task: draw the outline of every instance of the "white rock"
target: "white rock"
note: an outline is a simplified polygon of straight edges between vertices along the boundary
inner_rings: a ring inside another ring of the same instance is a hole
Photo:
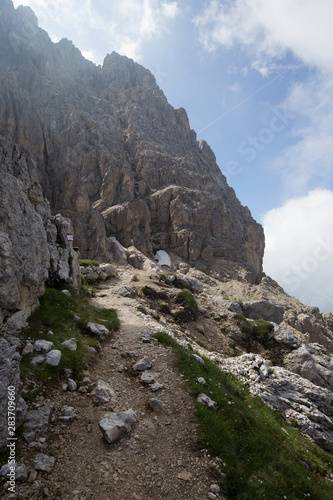
[[[77,340],[74,338],[72,338],[66,341],[62,342],[62,345],[72,351],[76,351],[77,349]]]
[[[149,358],[148,357],[144,357],[136,363],[135,364],[132,369],[133,369],[134,372],[144,371],[150,369],[152,366]]]
[[[95,404],[105,404],[110,402],[110,401],[114,402],[116,398],[116,395],[112,388],[105,382],[103,380],[99,379],[96,383],[95,387],[91,393],[90,394]]]
[[[136,415],[132,409],[125,411],[116,413],[114,412],[105,414],[105,415],[99,424],[100,429],[102,432],[104,437],[109,444],[111,444],[117,441],[121,438],[129,434],[137,420]]]
[[[69,378],[68,379],[67,383],[68,387],[68,390],[72,392],[76,391],[77,387],[77,385],[75,381],[73,379]]]
[[[45,353],[49,352],[52,348],[54,344],[50,341],[47,341],[42,339],[40,340],[36,340],[33,347],[34,347],[34,351],[37,352]]]
[[[201,393],[197,398],[198,402],[200,402],[207,405],[209,407],[215,409],[217,405],[217,403],[210,398],[210,397],[203,393]]]
[[[97,323],[89,322],[88,321],[87,327],[90,333],[97,336],[98,337],[102,340],[103,340],[107,339],[110,334],[110,331],[103,325]]]
[[[46,362],[47,365],[52,366],[58,366],[60,362],[62,354],[60,350],[52,350],[47,353],[45,362]]]
[[[198,355],[196,354],[192,354],[192,357],[200,363],[200,364],[205,365],[205,363],[203,359]]]

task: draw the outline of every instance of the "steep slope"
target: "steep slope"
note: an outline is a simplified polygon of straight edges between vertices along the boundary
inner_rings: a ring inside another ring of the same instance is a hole
[[[19,7],[16,11],[10,0],[3,0],[0,6],[0,133],[29,149],[38,162],[42,174],[44,191],[52,210],[72,219],[75,233],[75,244],[82,256],[108,259],[109,255],[108,236],[114,236],[126,247],[133,245],[150,256],[159,249],[166,250],[206,270],[214,263],[215,267],[220,259],[241,264],[249,270],[251,280],[260,280],[264,242],[263,230],[252,218],[248,209],[240,204],[217,165],[214,154],[204,141],[197,141],[195,131],[191,131],[185,109],[175,110],[170,106],[151,73],[131,60],[114,53],[106,57],[102,67],[97,67],[84,59],[78,50],[66,39],[54,45],[46,33],[38,27],[37,19],[29,7]]]

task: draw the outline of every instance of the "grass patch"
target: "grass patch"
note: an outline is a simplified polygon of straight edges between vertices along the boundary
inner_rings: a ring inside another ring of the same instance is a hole
[[[103,309],[91,306],[85,298],[73,292],[69,296],[54,288],[47,288],[44,295],[40,299],[40,307],[30,317],[28,321],[28,328],[24,330],[25,337],[33,342],[38,339],[45,339],[53,342],[53,349],[58,349],[63,353],[59,366],[55,367],[49,367],[44,364],[33,366],[30,361],[37,353],[23,355],[20,365],[21,374],[22,378],[32,375],[40,381],[53,380],[59,378],[62,368],[68,368],[73,370],[73,375],[77,376],[81,371],[88,352],[88,347],[99,347],[98,339],[86,335],[86,323],[93,322],[104,324],[111,332],[119,329],[119,322],[116,311],[112,309]],[[62,345],[63,342],[74,337],[77,341],[77,351],[71,351]],[[48,335],[49,330],[54,335]]]
[[[158,333],[154,336],[165,345],[176,350],[178,354],[177,364],[191,390],[195,399],[202,391],[217,403],[217,409],[213,410],[195,400],[196,414],[198,425],[198,447],[207,449],[209,453],[220,459],[224,462],[223,478],[217,476],[226,499],[271,500],[310,498],[320,500],[328,500],[332,498],[332,484],[324,478],[333,473],[333,457],[311,442],[285,420],[280,413],[271,409],[256,397],[231,374],[224,373],[212,362],[204,357],[205,365],[202,365],[165,333]],[[204,386],[198,382],[198,377],[204,377],[207,382]]]
[[[181,311],[177,311],[174,315],[175,321],[180,322],[186,322],[197,319],[199,314],[198,306],[196,301],[191,292],[186,289],[184,289],[176,296],[175,301],[176,303],[181,305],[184,309]]]
[[[257,319],[253,321],[250,321],[241,314],[236,315],[238,325],[245,334],[247,342],[250,344],[251,340],[255,339],[259,341],[264,347],[268,348],[270,343],[270,334],[274,328],[274,325],[271,323],[262,319]]]
[[[80,266],[84,267],[99,266],[100,264],[99,262],[95,260],[83,259],[79,259],[79,261],[78,261]]]

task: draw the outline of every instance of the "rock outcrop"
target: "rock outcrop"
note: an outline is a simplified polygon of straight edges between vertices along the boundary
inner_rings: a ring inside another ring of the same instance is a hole
[[[17,390],[19,383],[19,366],[21,357],[17,350],[21,345],[18,335],[32,311],[39,305],[39,298],[44,292],[45,283],[52,285],[59,284],[72,286],[75,290],[80,290],[80,273],[77,254],[72,248],[67,236],[68,231],[72,231],[70,221],[59,215],[52,218],[48,202],[43,196],[36,164],[27,150],[0,137],[0,308],[0,420],[4,423],[8,403],[7,398],[8,386],[13,386]],[[24,421],[26,406],[22,398],[17,397],[16,416],[17,427]],[[7,428],[1,425],[0,436],[0,449],[5,445],[7,437]]]
[[[205,141],[198,141],[195,132],[191,130],[185,110],[170,106],[151,73],[131,60],[114,53],[106,57],[102,67],[98,67],[84,59],[72,43],[65,39],[54,45],[46,33],[38,27],[37,19],[29,7],[21,7],[15,10],[10,0],[5,0],[0,5],[0,37],[2,50],[0,56],[0,132],[31,151],[39,165],[45,195],[50,202],[52,212],[72,219],[74,227],[75,243],[83,258],[108,258],[107,238],[115,236],[124,247],[134,246],[151,258],[157,250],[166,250],[205,270],[220,260],[238,262],[249,269],[251,280],[260,279],[264,242],[263,230],[252,218],[249,210],[241,205],[218,167],[213,153]],[[220,275],[224,272],[220,265]]]
[[[37,166],[28,151],[0,137],[0,173],[1,177],[0,192],[0,327],[6,328],[11,331],[20,329],[29,315],[39,304],[38,299],[44,293],[44,283],[70,285],[79,291],[80,285],[80,273],[77,256],[73,250],[66,234],[71,232],[71,222],[59,215],[52,217],[48,203],[43,196],[42,189],[39,183]]]

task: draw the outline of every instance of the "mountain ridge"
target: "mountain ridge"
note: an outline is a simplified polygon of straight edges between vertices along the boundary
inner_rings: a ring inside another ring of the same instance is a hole
[[[197,141],[196,134],[190,127],[186,110],[172,108],[150,72],[135,62],[114,52],[106,57],[102,66],[96,66],[83,58],[78,49],[66,39],[54,45],[46,33],[38,27],[30,9],[14,9],[10,2],[6,2],[7,22],[0,23],[1,35],[5,49],[1,54],[11,54],[11,66],[6,55],[0,56],[2,99],[0,111],[0,134],[29,149],[38,162],[45,195],[50,202],[52,212],[72,218],[75,235],[75,245],[83,257],[110,259],[108,237],[114,236],[126,247],[132,244],[151,257],[158,250],[166,250],[206,270],[219,259],[242,263],[249,271],[249,278],[255,281],[261,278],[264,243],[263,229],[252,218],[248,209],[240,204],[216,163],[215,155],[205,141]]]

